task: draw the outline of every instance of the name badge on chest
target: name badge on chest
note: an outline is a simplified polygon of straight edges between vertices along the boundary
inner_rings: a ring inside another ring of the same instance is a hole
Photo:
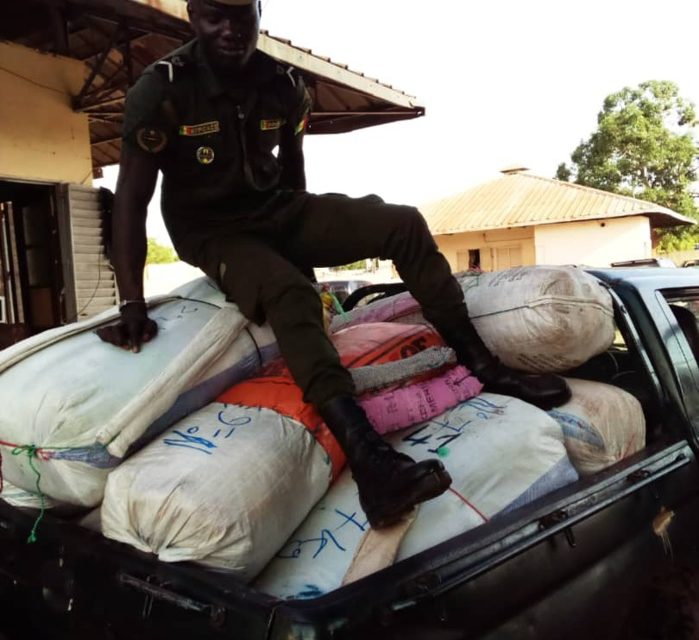
[[[193,125],[181,125],[179,128],[179,135],[189,137],[201,136],[220,132],[220,121],[211,121],[209,122]]]

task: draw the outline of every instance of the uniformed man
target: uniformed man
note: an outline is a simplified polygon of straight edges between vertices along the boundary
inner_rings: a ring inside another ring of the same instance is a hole
[[[120,322],[100,332],[102,339],[137,352],[143,343],[156,337],[157,326],[147,315],[143,297],[143,271],[146,254],[146,208],[155,188],[158,171],[162,171],[162,215],[180,258],[205,270],[250,321],[270,323],[285,361],[308,402],[314,404],[347,455],[365,513],[372,527],[388,526],[420,502],[439,495],[449,487],[451,478],[439,460],[416,462],[382,442],[354,400],[354,385],[324,330],[320,298],[306,274],[314,267],[341,265],[369,257],[391,258],[404,282],[423,308],[424,314],[489,391],[513,395],[546,408],[565,402],[570,392],[561,377],[523,375],[503,366],[485,347],[469,321],[461,289],[436,246],[420,213],[416,208],[386,204],[376,196],[354,199],[339,195],[307,194],[302,143],[310,112],[309,94],[299,72],[256,50],[261,9],[255,0],[188,0],[188,12],[196,38],[147,69],[128,94],[123,132],[123,146],[114,209],[113,260],[122,301]]]

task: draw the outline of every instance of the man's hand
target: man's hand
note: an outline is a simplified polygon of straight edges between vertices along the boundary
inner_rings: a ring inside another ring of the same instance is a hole
[[[156,336],[158,329],[157,324],[147,316],[147,308],[144,302],[132,302],[127,304],[122,308],[120,321],[115,324],[98,329],[96,333],[101,340],[135,353],[139,352],[142,344],[148,342]]]

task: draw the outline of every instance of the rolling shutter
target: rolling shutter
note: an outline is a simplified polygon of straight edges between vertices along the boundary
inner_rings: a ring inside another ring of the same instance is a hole
[[[111,266],[105,255],[104,237],[99,190],[72,184],[63,184],[58,186],[59,192],[59,223],[63,260],[64,280],[66,284],[65,295],[65,308],[68,321],[83,320],[116,305],[118,300],[115,276]]]

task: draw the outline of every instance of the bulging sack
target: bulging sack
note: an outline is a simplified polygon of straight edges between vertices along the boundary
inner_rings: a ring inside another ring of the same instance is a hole
[[[420,505],[416,520],[405,536],[398,551],[397,560],[401,560],[489,521],[493,517],[527,503],[579,478],[566,455],[560,426],[546,413],[531,405],[510,397],[484,393],[459,405],[428,422],[392,435],[387,439],[399,450],[418,460],[439,457],[453,478],[452,487],[439,497]],[[356,485],[346,470],[284,545],[254,583],[255,587],[273,596],[298,599],[318,597],[340,586],[368,525],[359,503]]]
[[[143,551],[155,553],[162,561],[197,561],[203,564],[227,569],[246,581],[258,573],[326,490],[332,471],[329,458],[307,429],[294,420],[267,409],[243,407],[216,402],[194,413],[125,462],[109,475],[101,511],[101,526],[105,536],[131,545]]]
[[[251,375],[278,353],[270,327],[249,326],[235,305],[225,302],[223,294],[205,277],[163,296],[149,300],[149,315],[159,324],[158,338],[144,345],[140,354],[134,354],[103,342],[94,334],[94,330],[119,318],[116,307],[94,318],[40,334],[0,352],[0,445],[3,449],[2,474],[13,486],[35,492],[38,477],[40,481],[39,491],[56,501],[90,507],[101,502],[106,476],[123,458],[179,419],[206,404],[236,381]]]
[[[629,393],[617,387],[599,382],[567,378],[572,394],[571,400],[564,405],[548,412],[562,427],[565,440],[565,446],[572,463],[581,475],[591,475],[641,450],[645,445],[645,419],[640,402]]]
[[[537,372],[562,372],[578,366],[607,349],[614,340],[613,306],[611,296],[594,277],[575,267],[559,266],[533,266],[480,274],[464,274],[459,277],[470,317],[479,334],[489,349],[507,365],[524,371]],[[416,322],[419,307],[408,293],[388,298],[335,317],[332,324],[333,331],[359,323],[385,321]]]

